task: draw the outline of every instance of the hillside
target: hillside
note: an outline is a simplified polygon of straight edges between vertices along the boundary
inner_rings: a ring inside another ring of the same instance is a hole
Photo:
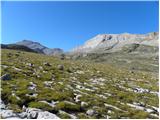
[[[158,32],[152,32],[154,33],[142,34],[131,34],[127,33],[119,34],[100,34],[89,40],[84,43],[84,45],[75,48],[68,53],[69,56],[74,60],[87,60],[101,63],[105,63],[121,68],[123,68],[134,71],[146,71],[151,73],[157,76],[158,78],[159,62],[159,45],[158,41],[159,35],[158,37]]]
[[[37,53],[37,52],[27,47],[22,45],[12,44],[1,44],[1,48],[4,49],[8,49],[19,50],[29,52],[33,52]]]
[[[59,48],[55,48],[51,49],[40,44],[41,43],[30,41],[32,40],[24,40],[20,41],[14,44],[21,45],[25,46],[39,53],[45,54],[48,55],[58,55],[63,53],[63,50]]]
[[[159,33],[157,32],[151,32],[153,33],[143,34],[131,34],[127,33],[117,34],[100,34],[94,37],[89,40],[86,41],[83,45],[76,47],[70,51],[71,54],[78,53],[103,53],[114,52],[122,50],[122,49],[125,45],[136,44],[151,46],[155,46],[158,47],[158,38]]]
[[[66,59],[62,60],[56,57],[48,56],[41,54],[12,50],[2,49],[1,72],[2,75],[1,80],[2,86],[1,117],[4,118],[51,118],[49,119],[58,118],[70,118],[74,119],[77,118],[82,119],[89,118],[87,119],[99,118],[104,119],[121,118],[140,118],[147,118],[149,119],[158,118],[159,113],[158,108],[159,104],[158,95],[158,78],[152,75],[149,71],[145,71],[129,70],[124,68],[120,68],[111,64],[99,62],[99,63],[85,59],[72,60]],[[142,48],[139,50],[142,51]],[[115,57],[112,58],[116,59]]]

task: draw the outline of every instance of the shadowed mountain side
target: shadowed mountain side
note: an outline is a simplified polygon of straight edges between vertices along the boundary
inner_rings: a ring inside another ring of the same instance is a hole
[[[22,45],[10,44],[1,44],[1,48],[4,49],[8,49],[19,50],[29,52],[33,52],[37,53],[37,52],[27,47]]]

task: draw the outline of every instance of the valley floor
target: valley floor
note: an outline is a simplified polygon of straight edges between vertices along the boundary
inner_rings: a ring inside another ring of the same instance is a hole
[[[1,54],[2,54],[1,65],[1,112],[1,118],[62,118],[77,119],[75,118],[83,119],[87,118],[89,119],[93,118],[100,119],[109,119],[116,118],[114,119],[124,118],[141,119],[145,118],[152,119],[159,119],[159,103],[158,93],[159,89],[158,82],[158,78],[153,77],[149,72],[131,71],[123,68],[115,67],[106,63],[97,63],[89,61],[79,60],[75,61],[66,59],[62,60],[57,57],[43,55],[29,52],[25,52],[13,50],[2,49]]]

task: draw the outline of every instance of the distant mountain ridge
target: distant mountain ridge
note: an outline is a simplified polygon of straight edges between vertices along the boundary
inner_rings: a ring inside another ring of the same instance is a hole
[[[83,44],[83,45],[73,48],[71,51],[67,52],[68,56],[70,54],[74,54],[76,55],[86,53],[104,53],[119,52],[124,49],[128,48],[129,49],[134,49],[140,47],[141,45],[158,47],[159,44],[158,43],[159,33],[157,32],[151,32],[153,33],[143,34],[131,34],[127,33],[117,34],[100,34],[90,39]],[[45,46],[37,42],[36,42],[29,40],[23,40],[18,42],[17,42],[14,44],[10,44],[6,45],[2,44],[1,48],[14,49],[23,49],[27,51],[32,51],[48,55],[57,55],[62,54],[64,53],[62,49],[58,48],[54,48],[52,49]],[[25,49],[24,47],[25,45]]]
[[[4,49],[9,49],[18,50],[30,52],[34,52],[37,53],[37,52],[27,47],[22,45],[12,44],[1,44],[1,48]]]
[[[72,53],[94,53],[101,52],[99,53],[108,52],[114,52],[119,51],[126,45],[133,44],[137,44],[151,46],[158,46],[158,41],[159,33],[157,32],[151,32],[153,33],[143,34],[131,34],[127,33],[119,34],[100,34],[92,38],[84,43],[83,45],[76,47],[69,52]]]
[[[42,53],[48,55],[53,55],[62,54],[63,52],[63,50],[59,48],[55,48],[51,49],[45,46],[44,46],[37,42],[34,42],[30,40],[23,40],[14,44],[21,45],[22,45],[27,47],[39,53]]]

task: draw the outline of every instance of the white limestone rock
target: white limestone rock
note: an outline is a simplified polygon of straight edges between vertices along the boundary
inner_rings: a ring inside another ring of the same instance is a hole
[[[86,114],[90,116],[94,115],[95,114],[95,110],[90,109],[88,110],[87,110]]]
[[[46,112],[39,112],[38,115],[37,119],[61,119],[59,117],[54,114],[53,114],[49,112],[45,111]]]
[[[18,116],[12,111],[14,110],[2,110],[0,111],[2,118],[6,118],[5,119],[7,118],[16,117]]]

